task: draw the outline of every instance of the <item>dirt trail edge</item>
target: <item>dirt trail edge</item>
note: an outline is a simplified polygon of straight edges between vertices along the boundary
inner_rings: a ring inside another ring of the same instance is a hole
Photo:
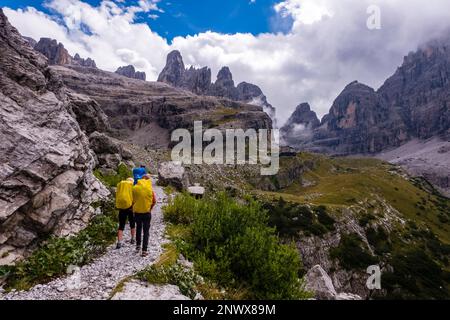
[[[168,241],[165,237],[165,225],[163,219],[162,208],[167,201],[167,197],[162,188],[158,186],[154,183],[153,187],[158,199],[157,203],[152,212],[152,218],[150,232],[149,255],[144,258],[135,252],[135,246],[130,244],[130,237],[129,226],[125,229],[124,236],[124,245],[121,249],[115,250],[115,244],[111,245],[103,256],[99,257],[89,264],[82,267],[71,275],[56,279],[46,284],[39,284],[27,291],[13,292],[3,295],[0,299],[13,300],[100,300],[109,298],[113,290],[121,280],[136,273],[137,272],[154,263],[163,252],[162,245]]]

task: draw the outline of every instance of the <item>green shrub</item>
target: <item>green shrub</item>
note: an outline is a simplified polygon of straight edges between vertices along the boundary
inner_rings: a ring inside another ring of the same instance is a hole
[[[444,280],[448,276],[423,250],[415,248],[395,253],[390,261],[393,271],[384,273],[382,278],[383,288],[388,291],[387,298],[412,299],[450,299],[448,287]]]
[[[201,202],[197,200],[193,197],[187,194],[183,194],[183,196],[176,196],[171,202],[169,206],[164,206],[164,216],[165,220],[174,224],[188,224],[192,223],[193,219],[193,214],[201,204]]]
[[[249,199],[242,201],[235,200],[224,193],[219,193],[214,197],[196,200],[185,194],[178,195],[165,209],[165,215],[171,222],[182,223],[191,222],[190,226],[191,230],[189,238],[178,242],[180,251],[187,257],[194,262],[196,270],[202,275],[225,287],[239,288],[244,287],[249,289],[250,298],[267,299],[298,299],[306,296],[299,281],[299,274],[302,270],[302,264],[297,250],[293,247],[280,244],[274,229],[267,226],[268,220],[268,215],[259,202]]]
[[[200,277],[192,270],[184,268],[178,264],[174,264],[167,266],[164,265],[160,266],[152,265],[137,274],[137,278],[143,281],[146,281],[152,284],[170,284],[178,286],[182,294],[194,299],[197,293],[196,287],[203,282],[203,279]]]
[[[392,248],[392,246],[389,240],[389,237],[386,231],[381,227],[376,228],[378,229],[368,228],[366,231],[366,236],[369,243],[371,245],[374,247],[374,250],[377,255],[382,255],[382,254],[390,252]]]
[[[104,214],[95,217],[86,228],[76,235],[71,237],[63,238],[52,237],[46,241],[29,257],[25,260],[17,264],[10,272],[7,279],[7,288],[15,288],[21,290],[28,289],[36,284],[46,282],[58,276],[65,274],[69,265],[82,265],[87,263],[105,250],[108,245],[112,243],[115,238],[117,230],[116,217],[114,212],[108,211],[112,205],[104,204]]]
[[[344,234],[341,238],[340,242],[338,246],[330,250],[330,257],[333,259],[337,259],[342,267],[347,270],[361,269],[365,269],[369,266],[377,263],[377,259],[370,254],[367,250],[363,248],[363,242],[357,234]]]
[[[312,234],[316,236],[320,236],[335,229],[334,226],[335,221],[326,211],[326,207],[322,206],[315,208],[313,212],[309,207],[301,205],[289,203],[280,198],[276,203],[265,203],[264,207],[269,213],[269,225],[275,227],[277,231],[282,237],[292,238],[298,238],[302,230],[307,236]],[[314,215],[314,211],[318,216]]]
[[[329,231],[334,231],[335,229],[334,225],[335,223],[335,219],[333,218],[327,213],[326,208],[325,206],[318,206],[315,210],[319,223],[320,223],[326,227]]]

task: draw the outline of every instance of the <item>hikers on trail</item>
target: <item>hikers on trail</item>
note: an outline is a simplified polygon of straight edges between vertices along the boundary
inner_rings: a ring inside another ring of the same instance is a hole
[[[118,183],[117,187],[116,196],[116,208],[119,209],[119,226],[118,233],[117,237],[118,239],[116,247],[118,249],[122,247],[123,232],[126,224],[127,218],[130,224],[131,234],[131,244],[135,244],[135,222],[132,208],[133,204],[133,194],[132,194],[134,179],[129,177],[127,180],[124,180]]]
[[[137,226],[136,243],[136,251],[139,252],[141,248],[141,238],[142,239],[142,254],[143,257],[147,256],[148,245],[149,241],[149,232],[151,220],[151,211],[156,203],[156,197],[154,192],[152,188],[151,177],[149,174],[145,174],[137,183],[133,188],[133,209]],[[143,235],[143,240],[142,237],[142,233]]]
[[[139,254],[142,245],[142,256],[144,257],[148,255],[149,232],[151,220],[151,211],[156,203],[156,197],[152,187],[151,176],[146,173],[145,165],[138,168],[133,169],[133,177],[120,182],[117,186],[116,197],[116,208],[119,209],[119,220],[118,241],[116,247],[119,250],[122,246],[123,232],[126,224],[127,218],[130,224],[131,234],[131,244],[136,244],[136,250]]]

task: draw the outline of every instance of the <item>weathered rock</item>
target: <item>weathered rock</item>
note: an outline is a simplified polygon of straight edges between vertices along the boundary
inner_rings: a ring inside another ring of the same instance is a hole
[[[337,294],[331,279],[325,271],[320,265],[316,265],[308,271],[305,277],[306,284],[304,289],[314,292],[316,299],[323,300],[334,300]]]
[[[315,299],[320,300],[363,300],[360,296],[350,293],[337,293],[334,286],[331,278],[320,265],[316,265],[307,272],[305,279],[305,283],[306,281],[305,289],[314,293]]]
[[[238,100],[249,104],[261,106],[266,113],[270,116],[273,121],[275,121],[276,111],[274,107],[267,101],[267,98],[259,87],[253,84],[245,82],[240,82],[237,87],[238,95]]]
[[[181,87],[183,83],[183,79],[185,70],[185,66],[180,51],[174,50],[168,54],[167,58],[166,65],[160,74],[157,81],[166,83],[172,85],[176,87]]]
[[[85,59],[80,57],[81,56],[77,53],[76,53],[71,62],[74,64],[79,65],[84,67],[93,68],[97,68],[95,61],[90,58]]]
[[[294,145],[300,141],[308,141],[312,138],[313,130],[320,126],[320,121],[317,117],[316,113],[312,111],[308,103],[302,103],[296,107],[296,109],[290,117],[286,123],[280,130],[280,132],[283,138],[285,143],[289,145]]]
[[[22,37],[27,41],[29,45],[33,48],[37,45],[38,42],[34,39],[30,37],[24,37],[26,36]]]
[[[72,63],[72,58],[62,43],[59,43],[55,40],[48,38],[41,38],[37,44],[34,47],[35,50],[43,54],[48,59],[48,63],[54,65],[64,65]]]
[[[141,80],[145,81],[146,80],[146,76],[145,72],[140,72],[136,71],[133,65],[129,65],[127,66],[120,67],[114,72],[117,74],[133,79]]]
[[[112,298],[112,300],[191,300],[182,294],[177,286],[173,285],[153,285],[146,283],[133,280],[126,283],[122,291],[115,294]]]
[[[99,161],[99,165],[104,168],[116,169],[121,162],[126,162],[132,159],[132,155],[130,151],[126,149],[120,144],[113,139],[105,134],[97,132],[93,132],[89,137],[90,146],[97,156]]]
[[[14,27],[10,25],[0,8],[0,88],[0,135],[2,142],[0,149],[0,249],[4,247],[15,247],[19,253],[22,247],[27,251],[38,241],[40,235],[52,233],[58,235],[73,233],[81,229],[96,212],[89,204],[107,196],[108,192],[92,174],[96,161],[87,139],[71,112],[70,101],[60,80],[47,66],[47,59],[31,48]],[[66,58],[61,46],[52,46],[55,62],[64,62]]]
[[[169,186],[169,185],[174,187],[178,190],[183,190],[187,185],[184,167],[180,164],[172,161],[166,162],[161,163],[158,172],[158,184],[162,186]]]
[[[223,67],[218,73],[216,82],[211,86],[209,93],[211,95],[230,99],[231,100],[237,101],[239,97],[238,91],[234,84],[234,83],[230,69],[227,67]]]

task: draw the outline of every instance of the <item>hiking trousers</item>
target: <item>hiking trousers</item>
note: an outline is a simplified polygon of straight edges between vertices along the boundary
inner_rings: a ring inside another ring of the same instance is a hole
[[[136,213],[135,215],[136,229],[136,248],[140,248],[142,242],[142,248],[143,252],[148,250],[149,237],[149,233],[151,221],[151,213],[139,214],[141,213]],[[142,237],[142,232],[143,234],[143,240]]]

